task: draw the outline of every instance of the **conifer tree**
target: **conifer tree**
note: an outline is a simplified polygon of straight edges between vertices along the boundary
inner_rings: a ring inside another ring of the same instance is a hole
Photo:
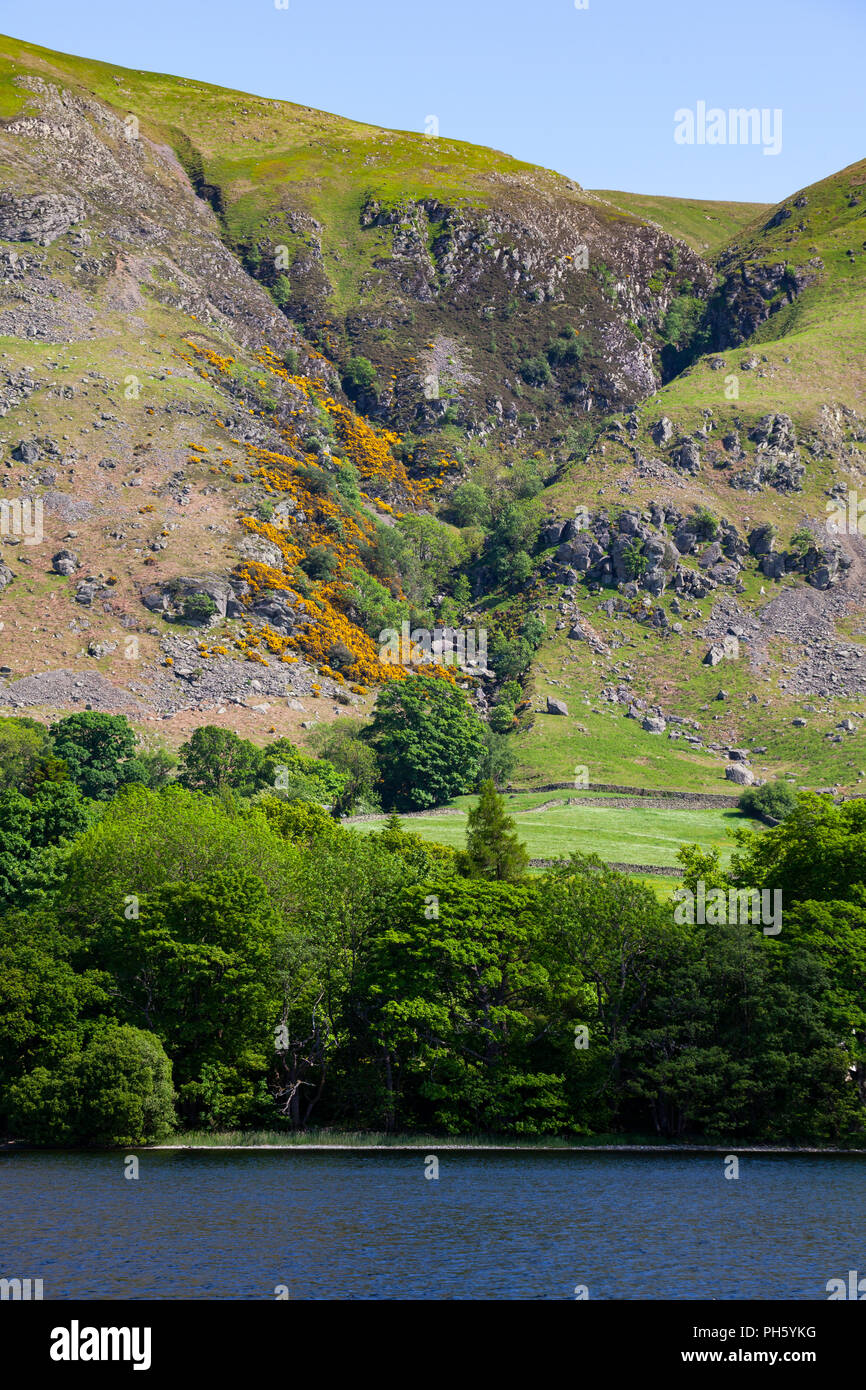
[[[478,803],[468,816],[466,848],[461,860],[464,871],[469,877],[503,881],[516,881],[525,876],[529,861],[525,848],[518,838],[513,818],[506,814],[504,798],[497,793],[493,781],[488,779],[481,783]]]

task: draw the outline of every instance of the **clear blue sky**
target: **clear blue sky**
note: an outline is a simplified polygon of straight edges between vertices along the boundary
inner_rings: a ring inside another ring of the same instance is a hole
[[[293,0],[278,10],[273,0],[44,0],[28,9],[0,0],[0,30],[35,43],[135,68],[169,72],[315,107],[394,128],[423,130],[426,116],[437,115],[441,135],[492,146],[567,174],[583,185],[686,196],[773,201],[866,155],[866,0],[590,0],[583,11],[571,0]],[[782,110],[782,150],[766,156],[760,145],[674,143],[674,112],[701,102],[711,108],[752,107]]]

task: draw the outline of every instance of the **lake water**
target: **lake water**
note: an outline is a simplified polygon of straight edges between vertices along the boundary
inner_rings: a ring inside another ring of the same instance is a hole
[[[0,1156],[0,1277],[43,1278],[45,1298],[272,1299],[281,1284],[293,1299],[574,1299],[576,1286],[586,1286],[590,1299],[826,1299],[826,1280],[866,1268],[866,1158],[742,1155],[737,1180],[725,1180],[723,1155],[483,1154],[439,1152],[439,1179],[427,1180],[423,1153],[310,1153],[294,1149],[275,1152],[139,1152],[139,1179],[125,1180],[122,1154],[19,1153]]]

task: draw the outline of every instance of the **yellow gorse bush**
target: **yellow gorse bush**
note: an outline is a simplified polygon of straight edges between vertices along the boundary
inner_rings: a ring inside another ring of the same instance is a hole
[[[311,489],[304,470],[321,466],[316,454],[306,452],[292,429],[281,428],[286,451],[270,450],[236,438],[231,441],[245,450],[247,473],[224,457],[219,465],[235,483],[259,482],[266,494],[291,503],[285,517],[275,522],[243,513],[239,518],[244,530],[272,546],[280,558],[280,567],[262,560],[245,559],[235,568],[235,578],[247,587],[247,605],[264,592],[282,595],[289,601],[298,621],[292,634],[277,633],[267,622],[258,627],[248,620],[234,639],[234,649],[249,661],[268,666],[268,656],[290,665],[303,657],[338,684],[350,682],[353,693],[366,696],[369,686],[406,677],[406,668],[380,660],[378,644],[348,616],[358,597],[349,573],[363,566],[362,553],[376,536],[373,519],[354,515],[329,493]],[[298,408],[289,411],[289,417],[307,417],[310,404],[327,412],[346,459],[353,465],[361,485],[361,497],[381,512],[398,518],[405,513],[396,508],[424,506],[447,468],[460,466],[441,449],[435,458],[419,448],[411,458],[416,467],[440,476],[412,477],[395,451],[402,442],[397,432],[375,428],[348,407],[326,393],[321,379],[292,373],[274,350],[265,346],[254,355],[259,367],[286,384],[298,396]],[[230,376],[237,360],[185,337],[191,356],[178,350],[174,354],[208,381],[210,370]],[[316,547],[326,547],[335,560],[330,578],[305,584],[305,594],[299,592],[297,570]],[[227,645],[200,643],[199,654],[204,659],[230,655]],[[353,660],[337,670],[330,664],[336,643],[352,652]],[[454,672],[448,667],[431,663],[426,672],[454,683]],[[199,462],[209,451],[206,445],[189,442],[190,463]],[[327,362],[322,354],[307,349],[307,358]],[[259,376],[255,384],[264,388],[267,378]],[[238,405],[255,413],[245,401]]]

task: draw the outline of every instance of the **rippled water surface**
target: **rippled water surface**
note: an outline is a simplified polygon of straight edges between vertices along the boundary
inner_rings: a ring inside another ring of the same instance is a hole
[[[866,1268],[866,1159],[743,1155],[738,1180],[725,1180],[722,1155],[480,1154],[439,1152],[439,1180],[426,1180],[423,1153],[310,1153],[293,1149],[275,1152],[142,1153],[138,1180],[125,1180],[123,1155],[22,1153],[0,1157],[0,1276],[44,1279],[44,1298],[272,1299],[281,1284],[293,1299],[571,1299],[582,1284],[591,1299],[826,1299],[826,1280]]]

